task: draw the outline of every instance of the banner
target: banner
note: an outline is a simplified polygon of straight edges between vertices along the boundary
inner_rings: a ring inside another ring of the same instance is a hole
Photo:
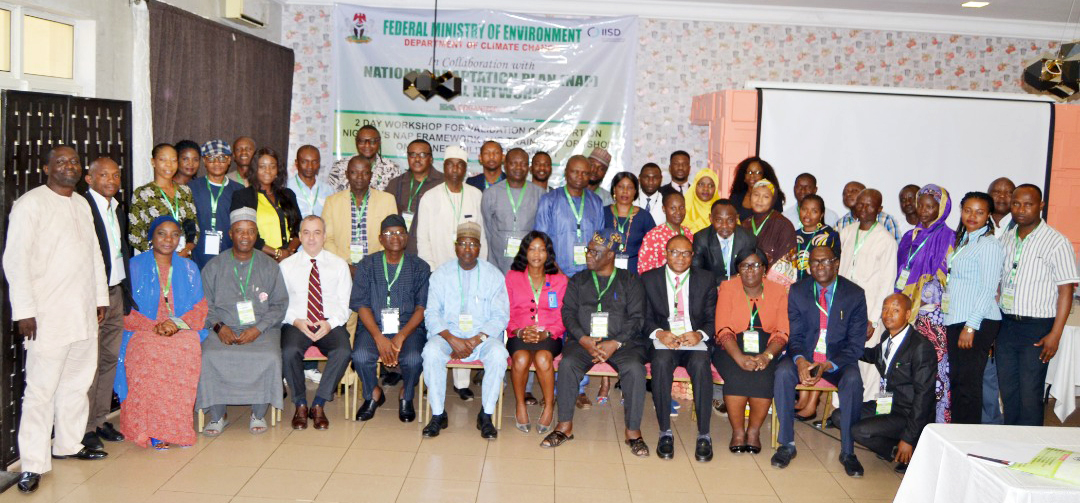
[[[500,142],[506,150],[519,146],[531,154],[545,150],[553,159],[552,183],[561,182],[564,162],[573,154],[589,154],[595,146],[605,148],[612,154],[611,174],[629,167],[637,40],[635,17],[573,19],[530,16],[490,10],[440,10],[436,24],[431,10],[375,8],[337,4],[332,41],[336,129],[333,152],[337,158],[355,155],[355,136],[362,125],[373,124],[382,134],[382,154],[404,166],[406,146],[417,137],[432,143],[436,167],[441,170],[443,150],[450,145],[464,146],[470,155],[470,172],[480,171],[477,159],[482,142],[490,139]],[[403,78],[408,72],[429,70],[438,76],[449,70],[462,79],[462,93],[448,102],[439,96],[413,100],[403,94]]]

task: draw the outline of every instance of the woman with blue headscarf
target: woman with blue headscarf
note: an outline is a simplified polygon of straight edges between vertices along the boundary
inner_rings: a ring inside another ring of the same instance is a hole
[[[153,220],[149,228],[150,250],[133,257],[130,262],[132,292],[135,308],[125,317],[124,330],[114,388],[121,401],[120,430],[137,445],[163,449],[172,444],[185,446],[194,444],[196,436],[191,419],[201,367],[201,342],[207,335],[204,325],[208,309],[203,293],[200,271],[193,261],[179,256],[176,251],[183,230],[172,216],[163,215]]]
[[[936,422],[943,423],[951,422],[949,365],[947,354],[948,345],[943,313],[941,304],[948,274],[947,256],[951,253],[956,240],[955,231],[947,226],[946,222],[951,210],[951,201],[947,190],[936,185],[930,184],[920,189],[917,196],[917,226],[903,236],[898,249],[898,268],[895,290],[904,294],[912,300],[912,323],[915,329],[934,345],[938,362],[935,396],[936,400]]]

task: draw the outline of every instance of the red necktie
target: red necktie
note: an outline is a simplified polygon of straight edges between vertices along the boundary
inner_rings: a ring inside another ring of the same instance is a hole
[[[827,329],[828,319],[828,310],[829,308],[826,297],[827,287],[821,289],[818,302],[821,307],[819,310],[819,328],[823,330]]]
[[[308,329],[314,331],[318,329],[314,324],[324,319],[323,310],[323,303],[321,289],[321,282],[318,267],[315,259],[311,259],[312,267],[309,278],[308,295],[308,302],[307,319],[314,325],[309,325]]]
[[[675,297],[676,313],[676,317],[680,319],[685,318],[685,307],[682,296],[682,291],[685,286],[680,283],[680,279],[678,275],[675,275],[675,283],[678,288],[674,292]]]

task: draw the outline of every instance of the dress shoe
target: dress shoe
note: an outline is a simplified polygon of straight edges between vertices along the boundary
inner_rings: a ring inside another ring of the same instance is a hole
[[[583,394],[579,394],[575,402],[575,406],[579,409],[586,410],[591,409],[592,405],[591,401],[589,399],[586,395],[582,393]]]
[[[291,425],[294,430],[303,430],[307,428],[307,422],[309,411],[306,404],[302,404],[297,406],[293,417],[291,421]]]
[[[83,460],[98,460],[103,459],[108,456],[108,453],[102,450],[95,450],[84,447],[81,450],[74,454],[70,455],[52,455],[52,459],[66,459],[71,458]]]
[[[372,419],[378,407],[385,403],[385,394],[381,394],[378,400],[365,400],[357,412],[355,417],[357,421],[366,421]]]
[[[485,374],[485,370],[481,368],[475,372],[472,378],[472,383],[475,385],[481,385],[483,378]]]
[[[491,420],[491,415],[481,411],[477,417],[477,428],[481,433],[481,437],[485,439],[494,439],[498,437],[498,432]]]
[[[722,400],[714,400],[713,403],[714,410],[721,415],[727,415],[727,410],[726,403]]]
[[[797,452],[794,446],[781,445],[774,454],[771,459],[772,466],[783,469],[787,467],[793,459],[797,456]]]
[[[413,422],[416,418],[416,414],[412,400],[399,400],[399,421],[406,423]]]
[[[422,431],[422,435],[427,438],[437,437],[442,429],[448,428],[448,417],[445,412],[442,414],[432,416],[429,422]]]
[[[310,408],[309,416],[312,420],[313,427],[317,430],[326,430],[329,425],[329,421],[324,412],[324,407],[321,405],[315,405]]]
[[[100,436],[94,431],[90,431],[85,434],[81,442],[84,447],[90,448],[96,450],[104,450],[104,444]]]
[[[840,462],[843,464],[845,471],[848,476],[857,478],[862,477],[864,473],[864,469],[863,467],[854,454],[841,454],[839,457]]]
[[[392,387],[401,382],[402,378],[402,374],[398,372],[388,370],[383,374],[382,383],[385,386]]]
[[[25,493],[31,493],[37,490],[40,479],[40,474],[32,472],[22,472],[18,482],[17,481],[17,486],[20,492]]]
[[[707,438],[701,438],[697,440],[695,452],[695,457],[698,462],[707,462],[712,460],[713,456],[713,449],[711,440]]]
[[[104,422],[102,427],[97,428],[96,432],[103,440],[111,442],[121,442],[125,440],[125,436],[113,427],[112,423]]]
[[[454,387],[454,390],[459,396],[463,401],[471,401],[474,397],[474,393],[468,388],[458,388]]]
[[[908,464],[904,463],[897,463],[897,464],[894,469],[895,472],[901,474],[906,474],[906,469],[907,471]]]
[[[672,459],[674,454],[674,444],[672,435],[661,435],[658,441],[656,452],[658,457],[662,459]]]

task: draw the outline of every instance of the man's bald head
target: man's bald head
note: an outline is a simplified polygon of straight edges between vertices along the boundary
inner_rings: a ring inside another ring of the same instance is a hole
[[[108,199],[114,197],[119,190],[121,179],[121,172],[117,163],[112,159],[108,157],[99,157],[90,163],[87,175],[84,177],[86,182],[91,189]]]
[[[856,203],[856,199],[860,192],[861,192],[866,188],[865,185],[857,181],[850,181],[844,186],[842,194],[843,202],[844,206],[851,210],[853,210]]]
[[[891,335],[897,335],[908,323],[913,304],[910,298],[901,293],[893,293],[885,298],[882,305],[882,322]]]
[[[868,188],[861,191],[859,197],[868,197],[872,203],[876,206],[881,206],[883,199],[881,192],[876,189],[871,188]]]

